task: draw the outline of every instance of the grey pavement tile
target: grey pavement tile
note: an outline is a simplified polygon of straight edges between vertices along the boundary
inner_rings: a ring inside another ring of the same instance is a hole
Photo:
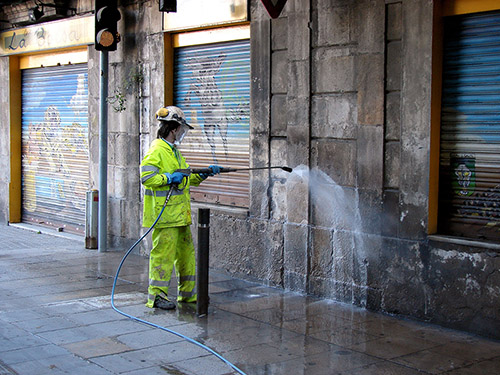
[[[83,299],[92,297],[105,296],[109,296],[111,292],[111,287],[101,288],[95,288],[87,289],[64,292],[57,292],[33,297],[34,301],[39,304],[46,304],[71,300]],[[120,287],[120,293],[127,292],[136,291],[137,287],[134,285],[124,285]]]
[[[301,310],[290,310],[285,308],[283,309],[265,309],[256,311],[246,312],[243,314],[247,317],[258,321],[277,326],[281,326],[285,322],[298,319],[304,320],[306,317],[306,313]]]
[[[152,309],[145,307],[139,307],[125,307],[118,309],[130,315],[151,323],[165,327],[174,327],[183,325],[189,322],[182,317],[179,317],[178,313],[178,309],[171,311],[166,311],[158,309]],[[117,314],[118,316],[122,316]]]
[[[11,365],[12,368],[19,374],[35,374],[39,375],[54,374],[69,374],[67,373],[77,374],[80,367],[89,366],[86,361],[71,354],[54,357],[24,362]]]
[[[0,360],[0,374],[3,375],[16,375],[16,372],[11,368],[7,365],[3,363]]]
[[[114,300],[115,306],[119,308],[123,308],[124,306],[135,305],[142,300],[146,303],[147,296],[143,292],[139,292],[135,291],[128,293],[121,293],[115,290]],[[104,295],[98,296],[82,299],[83,302],[95,308],[109,308],[111,305],[111,291]]]
[[[0,352],[0,360],[5,363],[9,365],[26,361],[38,360],[60,356],[70,354],[67,350],[56,345],[50,344],[26,348],[25,348],[3,352]]]
[[[197,325],[191,324],[173,328],[178,332],[204,344],[218,352],[222,353],[251,346],[273,342],[275,346],[299,336],[291,332],[284,331],[255,322],[255,325],[243,325],[239,326],[235,324],[228,324],[226,327],[217,325],[217,328],[213,328],[209,325],[207,328]]]
[[[346,346],[353,350],[384,359],[389,359],[403,356],[421,351],[426,349],[430,349],[439,345],[433,342],[416,338],[409,339],[406,337],[397,337],[387,337]]]
[[[466,365],[471,364],[471,361],[467,359],[460,359],[451,357],[447,355],[435,353],[429,350],[424,350],[401,357],[393,358],[391,361],[414,369],[432,374],[440,374],[455,369],[463,367]]]
[[[277,341],[273,341],[269,342],[269,345],[276,348],[281,352],[293,354],[291,355],[295,356],[307,356],[315,354],[324,353],[331,351],[337,351],[346,350],[338,346],[328,343],[324,341],[315,339],[307,336],[301,335],[297,335],[297,336],[289,338],[285,340]]]
[[[414,337],[441,344],[447,343],[451,341],[458,341],[470,339],[472,335],[439,327],[426,323],[410,321],[394,317],[389,317],[381,315],[367,320],[359,319],[354,321],[353,325],[356,329],[361,330],[384,337],[392,337],[397,336],[401,337],[414,338]]]
[[[121,320],[122,319],[129,319],[120,315],[116,312],[110,308],[111,309],[103,309],[87,311],[77,313],[69,314],[66,317],[67,319],[72,321],[81,325],[89,325],[99,323]]]
[[[191,374],[196,375],[201,374],[220,375],[239,374],[236,370],[227,363],[223,361],[219,358],[213,355],[209,356],[201,357],[198,358],[180,361],[164,367],[168,370],[172,371],[177,370],[181,374]],[[169,368],[170,365],[174,368]],[[237,367],[234,363],[232,364]]]
[[[29,333],[26,333],[25,335],[6,338],[5,337],[0,339],[1,344],[0,347],[0,352],[9,351],[18,349],[34,347],[48,344],[48,341],[42,338],[36,336]]]
[[[322,340],[340,346],[348,348],[355,348],[368,346],[369,348],[369,343],[377,341],[378,337],[371,335],[366,332],[356,330],[346,327],[340,327],[334,330],[330,329],[326,329],[321,331],[317,331],[309,334],[309,336],[317,339]]]
[[[77,324],[66,319],[62,317],[47,317],[45,318],[40,318],[31,320],[19,321],[14,323],[16,326],[29,332],[36,333],[44,332],[76,327]]]
[[[91,363],[81,366],[80,366],[75,370],[65,372],[71,374],[84,375],[109,375],[114,373],[95,364]]]
[[[170,343],[178,342],[184,340],[184,339],[159,329],[154,330],[137,332],[120,335],[115,339],[118,341],[134,349],[143,349],[165,344]]]
[[[208,352],[189,343],[185,342],[179,342],[170,344],[155,346],[154,348],[134,351],[124,353],[92,358],[91,361],[107,369],[117,373],[143,369],[145,367],[163,366],[167,364],[208,355]]]
[[[237,279],[227,279],[229,280],[218,281],[214,281],[210,284],[217,287],[223,291],[235,290],[255,287],[260,286],[260,284],[243,280]]]
[[[239,367],[243,363],[247,366],[260,366],[271,363],[276,363],[296,359],[300,357],[292,353],[283,352],[267,343],[257,344],[258,345],[249,346],[239,349],[223,353],[223,356],[229,361]]]
[[[45,285],[33,287],[25,290],[21,293],[18,294],[21,296],[30,297],[35,296],[39,296],[47,294],[51,294],[67,292],[72,292],[84,290],[88,289],[109,288],[109,292],[113,284],[113,280],[108,278],[104,279],[99,279],[93,280],[87,277],[85,281],[81,281],[62,284],[56,285]],[[120,282],[121,285],[128,285],[128,283]]]
[[[198,373],[189,371],[184,368],[181,369],[180,366],[172,364],[167,364],[165,365],[161,365],[150,367],[124,372],[121,374],[132,375],[164,375],[168,374],[183,375],[191,375],[208,374],[212,375],[213,374],[208,372],[204,372]],[[229,375],[226,371],[225,375]]]
[[[10,338],[14,337],[25,336],[28,332],[25,330],[19,327],[13,323],[4,322],[0,322],[0,338]]]
[[[182,362],[190,359],[208,356],[212,356],[212,354],[206,350],[190,342],[184,340],[178,342],[170,343],[143,350],[136,352],[141,355],[146,352],[161,361],[162,364],[171,363]],[[129,354],[128,352],[123,355]]]
[[[130,319],[123,320],[119,314],[116,314],[118,320],[89,325],[84,327],[91,329],[96,332],[100,332],[102,335],[102,337],[109,336],[116,336],[128,333],[134,332],[138,332],[147,331],[153,329],[153,328],[144,324],[139,323]]]
[[[498,375],[500,372],[500,357],[496,357],[488,360],[482,361],[477,362],[459,369],[453,370],[445,374],[448,375]]]
[[[48,317],[49,316],[38,308],[34,309],[33,307],[29,309],[18,309],[14,311],[8,311],[0,312],[0,321],[11,322],[11,323],[21,321],[30,320]]]
[[[39,311],[51,316],[60,316],[64,315],[66,317],[71,316],[78,313],[85,312],[95,309],[82,301],[75,300],[77,301],[65,301],[43,305],[44,306],[40,306]]]
[[[48,341],[57,345],[62,345],[76,342],[81,341],[85,341],[90,339],[97,338],[106,337],[106,334],[99,330],[93,329],[92,326],[88,326],[84,327],[77,327],[39,333],[36,335]]]
[[[346,375],[422,375],[423,372],[394,363],[386,361],[382,361],[371,365],[360,367],[362,368],[350,369],[339,374]]]
[[[70,352],[80,357],[87,359],[95,357],[113,354],[122,353],[133,349],[114,339],[105,337],[105,338],[92,339],[90,340],[77,342],[64,345],[64,347]]]
[[[28,283],[30,286],[49,285],[57,285],[68,280],[64,276],[58,275],[48,276],[44,276],[38,275],[35,277],[30,273],[30,277],[19,280],[10,280],[0,281],[0,287],[4,286],[4,285],[10,289],[17,290],[15,289],[25,288]]]
[[[301,357],[289,360],[264,362],[257,364],[249,364],[245,360],[245,365],[240,367],[249,374],[256,375],[265,375],[269,374],[278,375],[327,375],[348,374],[355,373],[354,369],[363,366],[367,366],[381,361],[372,357],[350,351],[337,352],[333,352],[325,353]],[[382,371],[379,375],[385,375]]]
[[[310,315],[291,320],[285,320],[279,324],[279,326],[301,334],[309,334],[320,333],[326,331],[340,331],[347,330],[366,333],[370,337],[376,338],[376,337],[364,331],[357,329],[351,320],[347,320],[343,318],[333,315],[329,315],[324,313],[322,314]]]
[[[225,292],[211,294],[210,299],[211,303],[223,310],[235,313],[242,313],[264,309],[271,308],[275,305],[280,303],[280,295],[276,295],[270,288],[248,288],[240,290],[232,290]]]
[[[469,333],[457,331],[452,330],[435,326],[420,325],[407,332],[407,336],[420,338],[442,344],[445,344],[451,342],[461,342],[465,341],[470,340],[473,335]]]
[[[154,361],[143,358],[131,358],[129,357],[125,358],[120,355],[122,354],[114,354],[105,356],[97,357],[90,359],[90,363],[91,362],[113,373],[123,373],[135,370],[139,370],[145,367],[151,367],[155,365]]]
[[[441,354],[460,359],[467,359],[472,362],[475,362],[498,357],[500,356],[500,342],[498,341],[475,338],[475,339],[452,342],[431,349],[433,353]]]

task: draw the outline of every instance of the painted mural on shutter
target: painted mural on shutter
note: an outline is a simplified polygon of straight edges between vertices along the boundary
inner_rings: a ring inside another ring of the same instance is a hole
[[[452,17],[445,20],[442,114],[441,127],[440,190],[440,205],[439,218],[440,232],[477,239],[500,241],[500,12],[490,12],[478,14]]]
[[[190,167],[206,167],[212,164],[237,168],[249,168],[249,116],[250,94],[250,46],[248,40],[177,48],[175,52],[174,79],[174,103],[185,111],[188,122],[196,128],[190,132],[180,147]],[[191,195],[196,201],[217,203],[241,207],[249,207],[249,174],[245,172],[222,174],[208,179],[198,187],[191,188]]]
[[[88,189],[89,167],[88,138],[88,97],[87,64],[76,64],[78,65],[22,70],[22,217],[23,221],[65,228],[71,231],[83,232],[85,220],[85,194]]]

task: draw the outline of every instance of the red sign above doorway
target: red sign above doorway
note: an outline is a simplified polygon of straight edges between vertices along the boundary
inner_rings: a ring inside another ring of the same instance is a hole
[[[278,18],[285,5],[287,0],[261,0],[266,9],[271,17],[274,18]]]

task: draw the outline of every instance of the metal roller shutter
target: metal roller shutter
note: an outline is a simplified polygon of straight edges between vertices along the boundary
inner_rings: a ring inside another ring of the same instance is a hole
[[[498,241],[500,237],[500,12],[491,12],[451,17],[445,20],[442,115],[441,127],[440,190],[440,205],[439,218],[440,232],[472,238]]]
[[[212,164],[238,168],[249,168],[249,115],[250,93],[250,46],[248,40],[178,48],[175,50],[174,65],[174,103],[184,110],[189,123],[195,127],[181,145],[182,152],[191,167],[205,167]],[[191,195],[196,201],[218,203],[232,206],[249,207],[249,174],[245,172],[223,174],[210,178],[201,185],[191,190]]]
[[[52,226],[61,227],[74,232],[83,232],[85,220],[85,193],[88,188],[89,168],[88,137],[88,99],[87,64],[76,64],[76,65],[22,70],[22,221]]]

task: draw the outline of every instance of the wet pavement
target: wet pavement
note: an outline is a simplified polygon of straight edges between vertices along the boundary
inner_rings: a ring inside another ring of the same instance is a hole
[[[184,305],[173,311],[156,311],[145,307],[148,275],[148,258],[132,254],[124,263],[116,289],[115,305],[124,312],[175,331],[213,349],[248,375],[287,374],[327,375],[338,374],[370,375],[374,374],[405,375],[431,374],[470,375],[500,375],[500,342],[457,331],[371,312],[360,308],[268,287],[211,270],[209,290],[211,303],[208,316],[198,318],[192,305]],[[114,275],[124,252],[100,252],[84,249],[83,238],[68,238],[39,233],[16,227],[0,225],[0,375],[15,374],[168,374],[179,375],[206,374],[211,375],[238,374],[235,370],[214,355],[180,337],[120,315],[110,307],[110,296]]]

